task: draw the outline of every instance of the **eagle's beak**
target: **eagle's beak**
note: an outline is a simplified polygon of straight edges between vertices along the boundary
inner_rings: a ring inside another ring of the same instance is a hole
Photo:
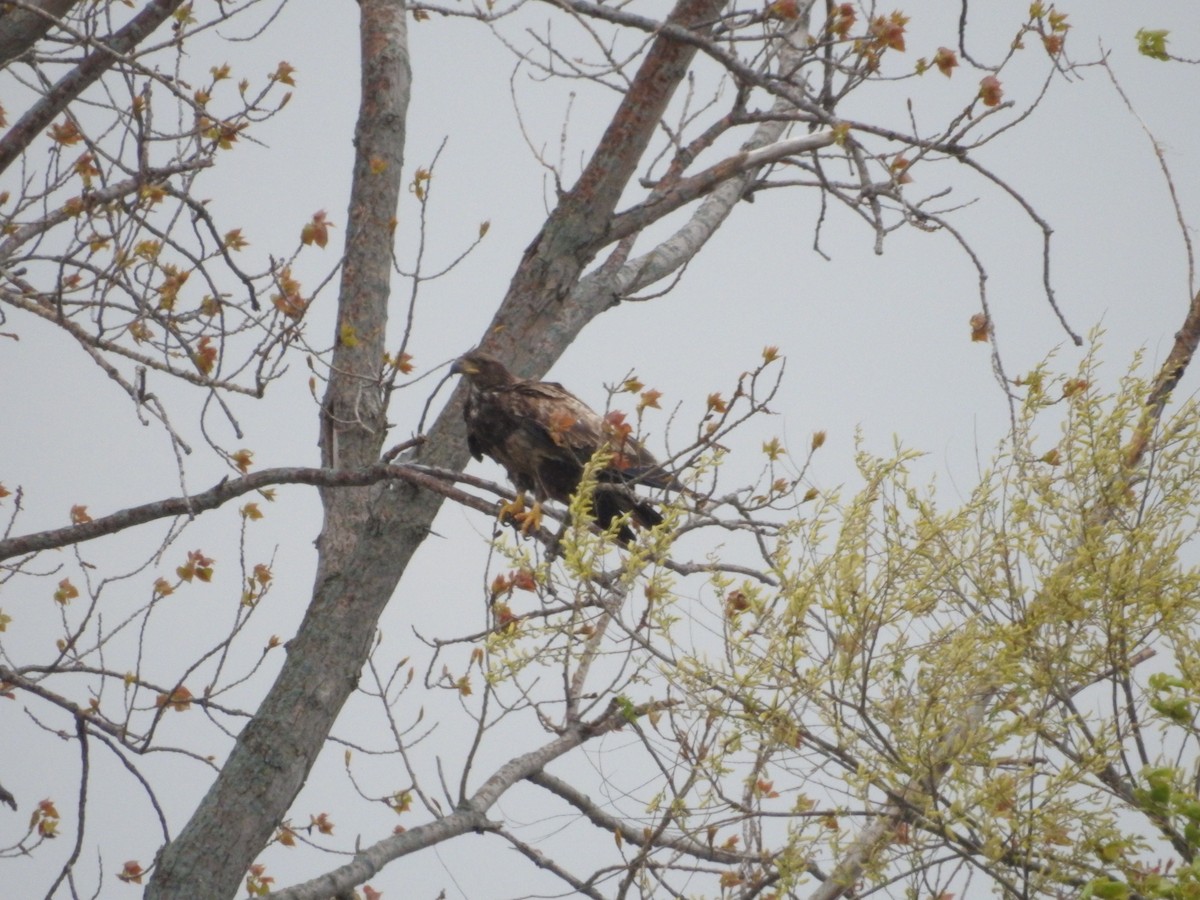
[[[465,375],[470,376],[478,373],[479,369],[475,364],[468,360],[460,358],[455,360],[450,369],[451,374]]]

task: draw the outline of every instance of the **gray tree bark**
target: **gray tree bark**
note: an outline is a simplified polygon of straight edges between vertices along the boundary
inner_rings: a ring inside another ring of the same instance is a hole
[[[246,870],[281,821],[304,782],[365,661],[376,622],[442,499],[420,491],[351,488],[322,490],[325,513],[313,599],[276,682],[239,738],[216,781],[183,831],[160,852],[146,898],[234,897]],[[392,222],[400,195],[407,106],[412,86],[403,0],[361,0],[362,99],[355,137],[356,153],[339,298],[338,330],[352,326],[357,340],[337,343],[322,412],[321,441],[324,466],[356,469],[378,460],[386,428],[379,376],[384,354],[391,262]]]
[[[0,14],[0,68],[4,67],[30,48],[47,33],[57,20],[64,17],[77,0],[30,0],[27,8],[11,7]]]

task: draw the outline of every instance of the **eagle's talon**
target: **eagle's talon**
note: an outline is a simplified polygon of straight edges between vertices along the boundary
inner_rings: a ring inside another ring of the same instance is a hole
[[[525,505],[525,499],[523,495],[518,495],[514,500],[501,503],[497,512],[497,519],[503,526],[512,522],[519,523],[527,513]]]
[[[540,502],[535,502],[531,509],[514,514],[512,518],[517,523],[522,534],[527,536],[540,530],[542,519],[542,507]]]
[[[523,534],[527,536],[538,531],[541,526],[543,513],[541,503],[536,501],[530,509],[526,508],[524,494],[511,501],[502,503],[499,508],[497,514],[498,521],[503,525],[512,524]]]

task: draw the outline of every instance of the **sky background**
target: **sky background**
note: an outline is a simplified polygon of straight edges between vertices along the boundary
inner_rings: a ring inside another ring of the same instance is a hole
[[[875,255],[872,234],[845,209],[830,208],[820,243],[829,260],[812,251],[816,192],[780,190],[741,205],[669,295],[611,310],[588,327],[550,374],[595,407],[629,371],[663,394],[663,412],[649,422],[651,447],[660,452],[670,410],[678,406],[678,444],[691,433],[709,392],[730,393],[739,373],[757,364],[763,345],[778,345],[788,364],[774,412],[731,441],[729,484],[751,481],[761,464],[760,442],[776,434],[801,458],[814,430],[829,436],[808,477],[818,489],[855,488],[855,434],[872,452],[889,453],[895,439],[928,453],[916,469],[940,483],[946,504],[967,493],[1008,425],[1008,408],[985,345],[970,342],[968,320],[979,308],[977,275],[947,235],[901,230]],[[618,100],[611,90],[534,80],[484,27],[437,16],[410,26],[414,79],[405,169],[428,166],[440,147],[426,232],[428,270],[438,270],[472,241],[482,220],[491,224],[482,245],[449,275],[421,287],[411,348],[419,373],[444,363],[477,343],[552,198],[552,186],[528,144],[557,160],[568,107],[563,171],[569,182]],[[1063,314],[1078,333],[1102,326],[1104,374],[1114,385],[1139,347],[1152,365],[1166,356],[1191,296],[1183,242],[1150,141],[1099,67],[1068,83],[1058,78],[1030,120],[977,153],[979,160],[1017,189],[1054,228],[1053,282]],[[191,49],[197,71],[227,60],[239,74],[263,75],[284,58],[297,67],[295,96],[286,111],[202,181],[214,215],[242,228],[255,253],[280,252],[316,210],[327,210],[339,243],[344,227],[358,84],[357,12],[354,3],[299,0],[260,39]],[[5,329],[21,339],[0,341],[0,415],[10,426],[0,448],[0,483],[26,491],[17,533],[61,525],[76,502],[96,515],[179,492],[178,472],[162,431],[138,425],[128,400],[89,360],[42,324],[11,313]],[[1113,68],[1172,169],[1185,215],[1200,215],[1200,106],[1194,102],[1200,71],[1137,56],[1133,36],[1140,27],[1171,29],[1171,50],[1200,57],[1200,8],[1184,1],[1143,4],[1096,0],[1070,7],[1069,51],[1077,61],[1110,52]],[[1015,377],[1052,353],[1067,372],[1082,357],[1057,322],[1041,288],[1041,233],[1015,202],[955,163],[916,168],[911,191],[954,186],[955,222],[982,259],[1003,365]],[[416,635],[447,636],[485,627],[486,542],[492,521],[448,503],[381,622],[380,664],[424,656]],[[273,558],[277,585],[250,634],[291,636],[309,596],[321,515],[313,490],[285,487],[249,538],[254,560]],[[238,584],[232,513],[211,514],[169,551],[164,567],[198,546],[219,560],[217,585],[188,591],[155,621],[148,671],[172,672],[173,643],[221,633],[233,617]],[[0,847],[19,838],[33,804],[49,795],[67,809],[78,755],[9,703],[0,730],[0,782],[19,795],[21,813],[0,812]],[[301,364],[262,403],[235,402],[256,467],[317,464],[316,408]],[[499,897],[491,864],[506,872],[511,851],[480,867],[483,837],[470,836],[392,866],[371,884],[389,896]],[[158,840],[145,827],[146,801],[110,758],[97,753],[92,804],[130,804],[104,838],[104,896],[133,896],[110,877],[127,858],[149,863]],[[937,123],[970,100],[981,75],[962,68],[949,80],[935,72],[862,95],[873,103],[857,115],[904,127],[909,99],[918,123]],[[389,831],[396,820],[348,801],[340,748],[324,756],[294,808],[294,820],[328,809],[346,846],[358,830],[366,843]],[[907,61],[956,44],[954,3],[934,2],[910,8]],[[972,5],[970,49],[991,61],[1007,46],[1024,1]],[[51,588],[26,581],[0,593],[0,604],[35,643],[53,639],[56,618],[37,624]],[[147,760],[147,768],[179,780],[165,800],[174,829],[181,826],[206,787],[202,767]],[[411,435],[441,371],[397,396],[390,417],[393,443]],[[5,864],[5,882],[44,892],[46,874],[70,848],[66,839],[50,852]],[[1033,48],[1004,80],[1005,97],[1027,106],[1047,73],[1044,54]],[[115,571],[145,557],[145,536],[98,541],[81,552]],[[334,862],[271,849],[264,858],[281,885],[313,874]],[[411,264],[417,239],[413,197],[403,197],[396,248],[402,266]],[[199,447],[194,398],[151,384],[171,399],[177,425]],[[202,448],[188,462],[188,488],[204,489],[225,472]],[[354,698],[335,732],[371,744],[355,725],[379,722],[363,698]],[[305,254],[296,272],[307,287],[337,262],[331,248]],[[329,334],[335,294],[329,289],[310,317],[309,336]],[[403,783],[391,761],[365,765],[372,791]],[[529,831],[582,839],[588,827],[550,818]],[[450,721],[431,738],[453,758],[463,723]],[[501,810],[516,819],[541,820],[517,791]],[[503,26],[514,40],[549,13],[534,5],[523,22]],[[409,285],[394,279],[396,326],[402,321]],[[517,877],[506,893],[520,892],[528,866],[512,860]],[[265,682],[261,676],[239,697],[247,707]],[[182,716],[163,725],[184,735],[193,724]],[[619,757],[595,753],[586,764],[608,767]],[[517,732],[496,753],[524,750]],[[1190,397],[1198,384],[1190,372],[1179,390]],[[135,595],[135,577],[110,591]],[[501,479],[494,466],[472,470]],[[241,23],[227,37],[254,30]]]

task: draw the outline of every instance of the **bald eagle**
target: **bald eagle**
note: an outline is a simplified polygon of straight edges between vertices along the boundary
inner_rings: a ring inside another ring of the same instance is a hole
[[[601,449],[610,454],[606,466],[598,472],[593,504],[597,524],[606,529],[626,514],[634,525],[645,528],[662,523],[662,516],[650,502],[634,493],[634,485],[679,491],[686,488],[659,464],[649,451],[629,435],[627,425],[602,417],[558,383],[523,380],[510,373],[501,362],[483,352],[473,351],[454,361],[451,371],[464,377],[470,388],[464,409],[468,447],[475,460],[488,456],[500,464],[519,492],[533,492],[536,506],[525,514],[522,501],[501,511],[521,520],[524,529],[536,528],[540,520],[540,504],[548,498],[568,504],[580,485],[585,464]],[[623,521],[616,532],[619,542],[628,543],[635,535]]]

